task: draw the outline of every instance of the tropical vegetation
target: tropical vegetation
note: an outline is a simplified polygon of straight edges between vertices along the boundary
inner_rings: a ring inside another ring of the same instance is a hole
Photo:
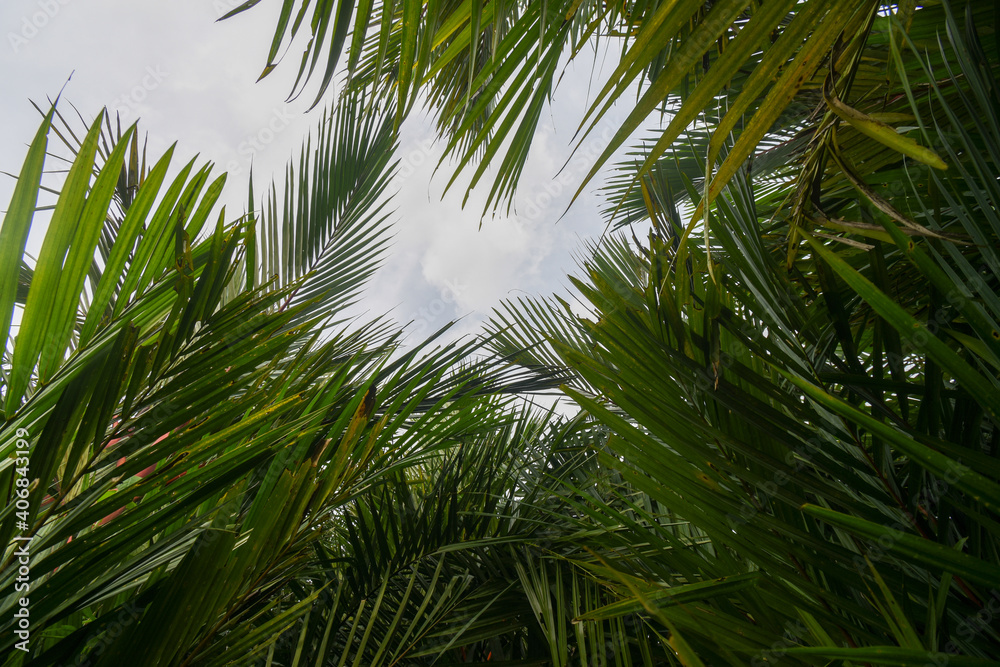
[[[238,215],[214,211],[226,179],[192,160],[168,180],[174,149],[147,165],[136,126],[121,130],[104,113],[82,130],[53,105],[30,146],[0,233],[2,465],[0,645],[8,665],[828,665],[994,665],[1000,658],[1000,181],[1000,54],[994,6],[975,2],[636,0],[321,2],[285,0],[263,74],[269,74],[294,38],[306,41],[294,90],[332,106],[282,180]],[[455,177],[472,169],[469,189],[492,173],[488,208],[511,207],[535,127],[566,63],[601,41],[621,51],[618,63],[581,119],[580,141],[617,103],[629,112],[580,188],[627,147],[602,188],[610,232],[586,250],[573,296],[540,296],[503,303],[475,341],[407,345],[393,322],[344,319],[386,249],[396,132],[417,104],[430,108]],[[559,392],[580,408],[570,417],[532,407],[525,397]],[[43,185],[53,135],[72,166],[55,187]],[[24,253],[31,225],[47,225],[39,257]],[[30,616],[28,651],[18,649],[20,608]]]

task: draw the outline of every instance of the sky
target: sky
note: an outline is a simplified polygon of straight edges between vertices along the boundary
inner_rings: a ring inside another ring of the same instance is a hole
[[[29,100],[43,107],[62,90],[61,110],[71,114],[70,102],[89,122],[105,106],[129,123],[141,117],[140,129],[147,133],[150,161],[177,140],[176,165],[198,155],[230,173],[223,199],[236,218],[244,211],[251,160],[257,193],[274,177],[280,180],[285,164],[320,120],[321,108],[305,113],[311,98],[286,103],[301,43],[294,44],[287,61],[261,82],[256,81],[264,65],[280,3],[270,0],[226,22],[215,22],[241,0],[180,0],[158,3],[129,0],[4,0],[0,5],[0,115],[5,121],[0,132],[0,171],[17,174],[41,118]],[[571,153],[571,138],[594,91],[589,82],[595,55],[569,65],[535,137],[512,214],[480,219],[490,182],[487,178],[462,209],[463,187],[441,194],[452,172],[445,165],[432,177],[441,153],[427,116],[415,113],[401,128],[398,174],[393,183],[393,242],[382,268],[371,281],[360,306],[366,317],[388,314],[419,338],[458,318],[453,335],[475,333],[501,299],[568,292],[566,273],[574,273],[585,241],[599,238],[605,229],[595,194],[601,178],[562,216],[584,174],[574,160],[560,175],[559,171]],[[580,150],[591,156],[622,114],[613,112]],[[0,175],[0,209],[5,211],[13,188],[13,178]],[[615,58],[596,55],[597,71],[611,72]],[[28,250],[39,248],[44,228],[33,228]]]

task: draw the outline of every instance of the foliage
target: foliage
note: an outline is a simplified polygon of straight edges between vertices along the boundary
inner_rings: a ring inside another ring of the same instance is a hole
[[[575,371],[566,391],[612,433],[604,448],[597,442],[601,465],[617,471],[641,500],[627,513],[596,504],[586,509],[594,523],[613,526],[624,547],[598,554],[609,569],[601,575],[622,599],[578,616],[584,622],[639,611],[667,638],[677,661],[684,665],[717,664],[994,664],[1000,655],[996,616],[1000,560],[998,525],[998,348],[997,185],[1000,107],[994,34],[980,28],[972,4],[962,20],[946,5],[918,10],[908,33],[890,16],[873,23],[869,43],[851,71],[830,67],[816,114],[799,126],[809,142],[775,174],[747,167],[736,172],[707,215],[681,226],[676,210],[705,206],[701,191],[683,175],[704,162],[704,152],[674,148],[681,171],[643,182],[643,201],[620,199],[636,219],[648,219],[651,229],[644,248],[612,235],[593,254],[576,286],[592,312],[584,318],[557,304],[511,303],[493,322],[497,352],[533,346],[533,363]],[[675,605],[673,592],[702,585],[697,603]],[[691,533],[679,537],[671,526],[688,521]],[[686,185],[687,204],[673,188]]]
[[[190,162],[171,183],[164,177],[174,149],[147,170],[134,129],[114,132],[102,117],[80,141],[51,109],[31,147],[0,235],[0,330],[18,329],[2,361],[4,538],[31,534],[32,665],[86,658],[96,664],[205,665],[384,665],[513,664],[530,665],[995,664],[997,659],[1000,360],[999,246],[1000,97],[994,9],[982,3],[770,2],[392,2],[326,3],[285,0],[264,75],[287,40],[310,33],[293,95],[316,75],[322,97],[346,52],[346,84],[333,113],[259,210],[207,224],[224,182]],[[561,64],[601,38],[621,46],[620,63],[584,116],[582,137],[634,83],[646,79],[637,103],[589,177],[657,112],[670,112],[607,183],[607,213],[612,224],[648,227],[642,236],[610,235],[590,248],[575,286],[587,313],[556,296],[505,304],[477,343],[403,350],[390,324],[340,321],[383,250],[394,132],[418,99],[430,107],[458,168],[496,169],[489,202],[509,200]],[[25,238],[36,217],[48,134],[55,133],[75,152],[36,263],[24,257]],[[558,382],[582,410],[571,419],[515,409],[507,396],[551,389]],[[28,510],[17,507],[17,436],[30,448]],[[2,600],[3,647],[16,665],[15,595]],[[0,570],[7,591],[19,575],[11,547]]]
[[[2,229],[4,331],[17,322],[3,365],[3,541],[31,552],[29,583],[32,665],[58,664],[78,658],[115,666],[142,654],[146,664],[243,664],[303,618],[332,625],[335,615],[309,611],[329,586],[330,532],[350,506],[374,502],[412,466],[497,436],[513,418],[502,395],[551,385],[552,380],[503,367],[491,358],[470,361],[474,344],[399,350],[400,333],[384,322],[338,324],[338,318],[375,266],[385,238],[384,214],[378,202],[392,172],[389,126],[380,120],[358,121],[361,101],[322,121],[314,153],[306,145],[297,181],[290,166],[285,186],[285,208],[273,188],[261,214],[227,219],[224,209],[208,224],[226,178],[211,179],[211,165],[184,164],[172,182],[165,178],[174,148],[149,168],[140,162],[136,127],[115,134],[102,114],[81,140],[54,125],[56,109],[49,110],[32,144]],[[37,205],[50,133],[58,133],[76,153],[52,211],[41,252],[32,266],[23,255],[28,230],[42,212]],[[11,546],[3,558],[2,649],[15,664],[25,655],[16,650],[19,562]]]
[[[678,2],[636,0],[614,3],[597,0],[492,0],[488,1],[392,0],[330,3],[308,0],[284,0],[262,77],[279,65],[279,52],[307,36],[291,97],[299,95],[311,79],[318,80],[316,103],[334,82],[341,56],[347,57],[345,90],[369,90],[395,104],[397,126],[420,98],[435,114],[440,134],[447,147],[442,161],[455,159],[458,171],[473,169],[469,188],[475,187],[490,166],[496,174],[486,207],[510,203],[545,102],[553,93],[565,63],[605,44],[620,52],[618,66],[598,83],[598,92],[583,114],[577,134],[581,143],[618,100],[640,86],[643,91],[586,178],[585,183],[646,122],[669,108],[668,100],[678,102],[670,122],[643,156],[639,172],[644,175],[723,89],[731,88],[731,100],[711,135],[711,197],[717,195],[800,93],[814,85],[829,52],[834,54],[839,64],[858,60],[869,28],[883,4],[872,0],[776,0],[764,3],[748,0],[685,0]],[[715,163],[734,127],[743,127],[742,136],[716,170]],[[260,0],[249,0],[222,17],[226,20],[259,4]]]

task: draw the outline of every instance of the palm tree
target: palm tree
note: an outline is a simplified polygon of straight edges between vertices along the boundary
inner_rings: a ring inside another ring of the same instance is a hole
[[[393,172],[391,122],[381,115],[361,120],[362,99],[321,120],[318,135],[288,173],[283,194],[273,188],[257,214],[251,188],[249,213],[234,217],[212,211],[226,180],[191,160],[168,182],[174,148],[148,167],[134,126],[121,132],[101,113],[81,139],[53,106],[31,145],[1,231],[3,354],[3,472],[2,650],[7,664],[242,664],[275,644],[289,628],[325,627],[312,651],[319,655],[352,644],[337,629],[349,623],[377,571],[364,571],[337,551],[368,513],[409,482],[419,491],[465,483],[455,475],[417,481],[414,473],[438,461],[469,461],[465,467],[510,465],[492,445],[517,446],[528,418],[512,411],[508,395],[554,383],[476,353],[475,343],[400,349],[400,331],[386,321],[342,322],[342,314],[377,264],[386,237],[385,188]],[[39,202],[49,135],[58,136],[73,153],[36,262],[24,253],[28,230],[44,214]],[[440,626],[451,607],[444,607],[411,642]],[[444,572],[445,581],[464,581],[455,566]],[[432,586],[417,593],[438,599],[443,593]],[[470,592],[459,586],[452,597],[457,605]],[[405,568],[385,554],[384,568]],[[428,519],[439,529],[448,523],[434,514]]]
[[[487,2],[360,1],[335,4],[309,0],[285,0],[261,76],[271,73],[296,41],[306,39],[290,99],[301,95],[314,80],[316,106],[339,74],[346,77],[344,90],[366,90],[395,105],[396,126],[419,101],[433,111],[445,151],[442,159],[456,162],[456,172],[472,168],[469,189],[476,187],[488,167],[496,173],[486,206],[509,205],[539,119],[568,62],[602,46],[619,51],[617,67],[598,80],[599,90],[581,118],[577,136],[580,143],[623,95],[629,99],[639,85],[642,92],[584,181],[581,189],[634,133],[667,110],[671,120],[643,150],[639,174],[646,174],[707,107],[715,107],[709,150],[713,199],[786,114],[800,115],[801,94],[818,91],[831,65],[847,85],[866,64],[861,57],[874,21],[898,5],[868,0],[685,0],[677,2],[578,0],[494,0]],[[933,26],[930,15],[907,2],[897,6],[901,22]],[[257,5],[261,0],[248,0],[221,18],[227,20]],[[716,165],[734,129],[740,137]],[[346,59],[346,74],[337,68]]]
[[[705,113],[709,132],[696,127],[649,171],[644,154],[609,185],[609,213],[650,226],[644,243],[613,235],[593,250],[575,287],[592,314],[581,318],[563,302],[522,300],[498,312],[490,328],[495,350],[535,369],[565,369],[575,375],[565,389],[611,436],[592,442],[602,467],[619,472],[618,508],[601,497],[578,502],[580,512],[609,531],[579,562],[620,599],[574,615],[580,626],[638,612],[680,664],[995,664],[1000,657],[996,584],[1000,580],[998,430],[1000,367],[997,179],[1000,133],[996,43],[979,5],[969,4],[964,17],[946,2],[906,16],[874,18],[842,84],[834,59],[814,96],[815,113],[785,122],[730,178],[707,205],[705,151],[724,119]],[[738,133],[722,145],[718,173],[746,135]]]
[[[8,464],[4,538],[31,536],[31,665],[82,659],[115,666],[142,654],[146,664],[410,664],[641,665],[800,664],[989,665],[1000,657],[996,620],[998,470],[996,462],[1000,314],[996,259],[1000,104],[991,7],[858,2],[454,3],[317,4],[285,2],[265,75],[288,37],[310,26],[296,94],[325,54],[320,95],[347,50],[348,92],[288,178],[284,198],[273,188],[260,209],[211,229],[205,224],[222,184],[191,163],[164,189],[166,162],[141,167],[135,129],[113,133],[100,119],[80,142],[68,128],[57,132],[76,152],[37,263],[24,259],[24,239],[35,212],[53,109],[34,140],[0,236],[0,324],[5,335],[20,303],[20,330],[3,363],[4,454],[30,450],[30,466]],[[641,76],[647,88],[595,169],[659,108],[671,115],[607,186],[610,221],[649,227],[642,240],[615,234],[591,249],[576,288],[591,312],[582,317],[562,299],[521,300],[498,311],[481,344],[402,353],[388,324],[348,325],[336,320],[377,258],[393,132],[421,94],[438,113],[439,130],[464,169],[478,156],[498,170],[489,201],[509,201],[536,122],[563,59],[600,37],[622,44],[622,60],[584,119],[591,124]],[[514,411],[503,396],[551,388],[558,381],[583,410],[571,420]],[[5,591],[19,577],[12,547],[3,565]],[[16,619],[5,624],[4,647],[14,654]],[[2,601],[5,620],[21,605],[13,594]]]

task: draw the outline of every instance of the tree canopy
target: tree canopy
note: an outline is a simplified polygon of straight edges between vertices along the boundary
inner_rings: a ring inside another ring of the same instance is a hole
[[[6,343],[0,370],[1,629],[4,665],[684,665],[994,665],[1000,658],[1000,430],[1000,182],[1000,59],[994,6],[978,2],[734,1],[465,0],[324,2],[285,0],[262,75],[305,41],[294,90],[330,107],[279,186],[248,194],[241,216],[215,208],[227,178],[193,159],[168,179],[174,148],[147,163],[136,126],[122,129],[104,112],[82,130],[53,104],[31,143],[0,231],[0,332]],[[586,250],[573,286],[582,309],[553,294],[511,300],[498,309],[478,339],[402,347],[400,329],[389,320],[344,321],[386,249],[397,129],[416,105],[431,109],[446,153],[496,207],[510,203],[539,117],[566,62],[600,40],[620,51],[618,64],[580,120],[579,139],[616,103],[632,109],[586,180],[640,129],[644,134],[602,189],[611,232]],[[52,135],[65,139],[69,163],[37,259],[24,253],[28,231],[37,223]],[[559,392],[579,407],[571,417],[532,408],[522,398]]]

